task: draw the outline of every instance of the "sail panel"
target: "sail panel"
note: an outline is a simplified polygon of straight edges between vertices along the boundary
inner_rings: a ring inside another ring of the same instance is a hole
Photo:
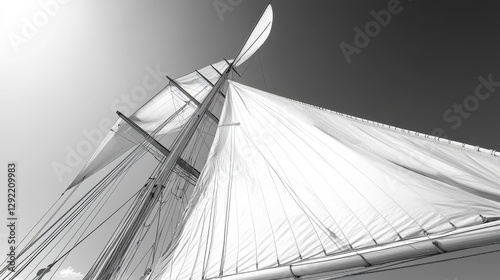
[[[134,113],[129,118],[149,134],[155,132],[155,136],[161,136],[170,133],[174,133],[180,130],[184,126],[196,109],[196,105],[173,83],[170,83]],[[86,179],[132,148],[145,140],[145,138],[135,131],[126,123],[118,119],[117,121],[85,166],[69,186],[68,190],[79,184]],[[207,81],[196,72],[192,72],[175,80],[177,84],[185,90],[199,102],[202,102],[209,92],[212,87]],[[206,78],[215,83],[228,66],[227,62],[222,61],[203,68],[198,71]]]
[[[324,257],[357,249],[375,247],[454,231],[483,223],[487,218],[500,217],[500,159],[494,155],[432,139],[425,135],[399,130],[280,97],[230,81],[218,131],[207,162],[182,222],[173,239],[173,245],[154,270],[152,279],[171,279],[208,278],[260,270]]]
[[[245,62],[249,58],[262,46],[268,37],[270,33],[272,25],[273,19],[273,15],[272,6],[268,5],[266,9],[247,40],[244,45],[240,52],[234,60],[234,65],[238,66]]]

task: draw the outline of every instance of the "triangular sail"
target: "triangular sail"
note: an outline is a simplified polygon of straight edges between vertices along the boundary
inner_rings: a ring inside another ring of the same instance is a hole
[[[500,159],[493,151],[485,152],[452,142],[441,142],[429,136],[355,118],[270,94],[235,82],[230,82],[216,137],[209,156],[183,220],[167,253],[153,271],[152,279],[202,279],[262,270],[364,248],[376,247],[395,242],[454,232],[500,218]]]
[[[156,130],[156,136],[158,136],[178,131],[185,124],[196,109],[196,105],[173,83],[170,83],[162,90],[133,114],[130,118],[133,121],[149,134]],[[118,157],[143,141],[144,137],[132,129],[127,123],[119,118],[111,130],[86,165],[70,185],[68,189],[72,188],[104,167]],[[224,60],[215,64],[206,67],[176,79],[175,82],[185,90],[199,102],[202,102],[211,89],[211,85],[204,78],[215,84],[219,78],[221,73],[225,71],[229,65]]]
[[[273,19],[273,15],[272,6],[268,5],[266,9],[257,23],[252,32],[245,43],[237,56],[234,60],[234,64],[236,67],[242,64],[256,52],[262,45],[266,40],[270,33],[272,26]]]

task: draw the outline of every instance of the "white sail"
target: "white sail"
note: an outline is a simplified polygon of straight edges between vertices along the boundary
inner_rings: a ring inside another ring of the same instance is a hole
[[[262,271],[268,268],[290,269],[282,265],[324,258],[339,253],[347,253],[364,248],[375,248],[398,242],[457,232],[500,218],[500,159],[494,151],[486,151],[449,141],[439,141],[433,137],[348,116],[277,96],[230,81],[217,133],[208,159],[182,222],[167,253],[153,270],[152,279],[207,279],[236,274]]]
[[[158,136],[177,131],[185,124],[196,109],[196,105],[173,83],[169,83],[166,87],[140,108],[129,118],[149,134],[156,130],[167,120],[175,114],[177,114],[154,135]],[[101,169],[121,155],[144,140],[143,136],[130,127],[127,123],[119,118],[96,151],[82,170],[73,181],[67,189],[71,189]],[[212,87],[201,75],[208,79],[212,84],[216,83],[219,78],[221,73],[225,71],[229,65],[224,61],[222,61],[199,70],[199,74],[194,72],[176,79],[175,82],[199,102],[202,102]],[[183,106],[188,102],[188,106]]]
[[[266,40],[270,33],[272,25],[273,19],[273,15],[272,6],[268,5],[266,9],[247,40],[237,56],[234,60],[234,64],[236,67],[242,64],[256,52],[262,45]]]

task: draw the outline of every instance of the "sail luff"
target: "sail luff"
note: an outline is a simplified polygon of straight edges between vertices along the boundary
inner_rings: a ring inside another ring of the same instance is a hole
[[[373,248],[361,249],[354,252],[321,258],[267,269],[226,276],[209,278],[209,280],[265,280],[294,279],[304,276],[313,276],[316,274],[330,273],[348,269],[358,268],[366,266],[365,258],[370,265],[380,265],[419,257],[430,256],[453,252],[482,246],[491,244],[500,243],[500,221],[497,221],[481,225],[457,230],[449,233],[429,236],[412,240],[406,240],[390,244],[378,246]]]

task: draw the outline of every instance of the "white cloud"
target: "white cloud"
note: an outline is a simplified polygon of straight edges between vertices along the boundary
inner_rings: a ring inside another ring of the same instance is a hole
[[[84,275],[82,273],[74,271],[75,270],[71,267],[68,267],[58,272],[58,276],[62,278],[69,279],[82,279]]]

